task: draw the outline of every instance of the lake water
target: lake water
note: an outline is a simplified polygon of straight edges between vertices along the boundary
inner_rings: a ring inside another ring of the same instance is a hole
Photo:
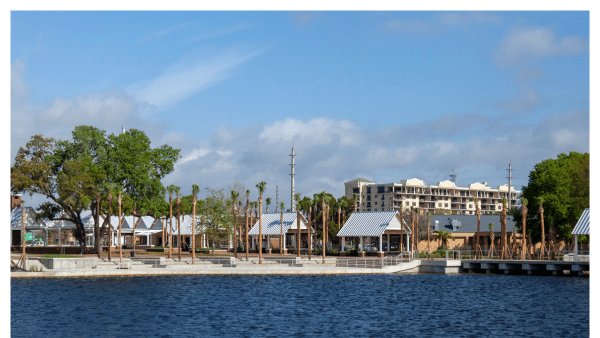
[[[11,279],[11,333],[13,337],[112,337],[187,336],[262,337],[303,336],[346,337],[466,337],[511,336],[548,337],[589,336],[589,278],[547,276],[400,274],[390,275],[291,276],[181,276]]]

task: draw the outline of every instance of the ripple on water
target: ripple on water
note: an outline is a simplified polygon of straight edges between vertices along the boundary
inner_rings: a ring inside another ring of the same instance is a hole
[[[419,337],[442,336],[449,337],[504,336],[559,337],[567,335],[589,335],[589,279],[547,276],[459,275],[411,274],[405,275],[279,276],[179,276],[25,279],[11,279],[11,332],[13,336],[133,336],[192,335],[266,337],[295,336],[412,336]]]

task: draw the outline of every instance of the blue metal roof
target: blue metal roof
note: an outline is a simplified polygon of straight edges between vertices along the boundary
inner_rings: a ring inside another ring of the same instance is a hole
[[[396,211],[376,211],[372,212],[353,212],[336,236],[341,237],[368,236],[380,236],[391,226],[400,229],[404,229],[410,234],[410,230],[405,226],[401,226],[400,219],[401,221],[400,214]]]
[[[280,235],[281,231],[281,213],[266,213],[262,215],[262,235]],[[296,212],[284,212],[283,215],[283,233],[285,234],[288,230],[293,229],[297,229]],[[259,221],[257,220],[253,227],[248,233],[250,235],[259,235]],[[300,229],[307,229],[307,224],[302,214],[301,215],[301,221]]]
[[[586,208],[583,212],[578,221],[575,227],[572,232],[572,235],[589,235],[590,229],[590,227],[589,208]]]

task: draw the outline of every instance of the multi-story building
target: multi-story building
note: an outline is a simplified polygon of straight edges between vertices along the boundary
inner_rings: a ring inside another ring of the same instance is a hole
[[[433,185],[427,185],[421,180],[414,178],[396,183],[378,184],[362,178],[358,178],[345,183],[345,197],[352,199],[355,192],[358,196],[357,206],[359,211],[367,211],[404,210],[413,207],[423,211],[430,211],[447,212],[458,215],[474,215],[476,210],[474,198],[478,198],[482,214],[488,214],[501,211],[503,198],[509,199],[509,189],[508,185],[499,186],[495,189],[488,186],[486,182],[470,184],[466,187],[459,187],[453,182],[447,180]],[[517,196],[521,193],[510,186],[510,206],[516,206],[518,202]]]

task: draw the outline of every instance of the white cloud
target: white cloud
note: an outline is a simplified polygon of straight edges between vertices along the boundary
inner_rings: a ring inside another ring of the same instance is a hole
[[[236,52],[232,52],[210,59],[197,60],[190,65],[182,62],[171,67],[158,77],[149,81],[134,84],[130,90],[137,99],[158,106],[166,106],[178,101],[197,91],[207,88],[230,77],[233,69],[250,60],[260,54],[256,52],[243,54]]]
[[[588,44],[583,41],[579,38],[572,36],[557,38],[550,28],[546,27],[528,27],[512,31],[501,43],[499,49],[495,52],[494,57],[497,64],[504,67],[509,67],[521,62],[527,62],[542,57],[578,54],[589,49]]]
[[[184,194],[190,194],[192,184],[224,190],[237,178],[252,192],[253,201],[258,196],[254,185],[261,181],[267,181],[267,197],[275,198],[275,186],[279,186],[279,197],[289,208],[290,178],[290,150],[293,142],[296,154],[296,190],[307,196],[325,190],[331,192],[337,197],[343,195],[343,182],[359,177],[372,179],[378,182],[392,182],[413,177],[420,178],[429,184],[446,179],[453,168],[457,171],[459,183],[466,184],[478,181],[494,182],[505,176],[505,167],[510,159],[514,164],[515,185],[526,184],[527,176],[534,164],[563,152],[574,151],[589,152],[589,111],[579,111],[554,114],[535,124],[527,124],[517,118],[505,121],[504,117],[492,118],[476,113],[444,116],[438,119],[411,125],[393,125],[379,129],[368,129],[357,125],[351,121],[324,117],[306,120],[289,118],[266,125],[254,125],[242,128],[221,127],[206,141],[198,142],[179,132],[168,132],[168,123],[140,118],[140,104],[130,96],[116,92],[88,94],[72,98],[57,98],[44,107],[34,109],[26,102],[14,105],[11,112],[11,163],[19,146],[23,146],[36,132],[55,138],[69,139],[74,127],[81,124],[92,125],[112,133],[120,133],[122,125],[144,131],[155,147],[165,144],[181,149],[182,158],[177,162],[175,171],[162,180],[164,185],[173,184],[180,186]],[[15,71],[12,81],[23,81]]]
[[[194,24],[194,22],[184,22],[164,29],[153,32],[148,36],[137,41],[139,44],[154,40],[156,40],[164,37],[170,34],[178,31],[185,27],[189,26]]]

